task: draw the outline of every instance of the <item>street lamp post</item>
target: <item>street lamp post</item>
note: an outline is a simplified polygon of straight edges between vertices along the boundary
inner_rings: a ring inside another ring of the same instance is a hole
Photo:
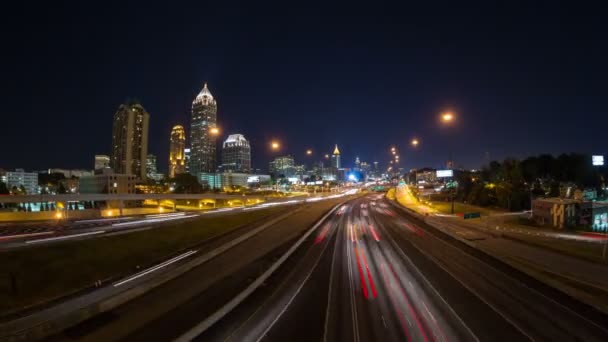
[[[451,112],[448,111],[441,114],[440,120],[444,125],[448,125],[452,123],[455,119],[455,115]],[[451,197],[451,214],[453,215],[454,213],[455,189],[451,189],[450,191]],[[452,158],[452,153],[450,149],[449,158],[449,166],[452,170],[454,165]]]

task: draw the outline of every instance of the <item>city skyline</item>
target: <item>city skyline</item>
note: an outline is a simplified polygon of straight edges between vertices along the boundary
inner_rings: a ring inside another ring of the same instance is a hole
[[[110,114],[125,97],[138,97],[152,115],[149,150],[161,160],[168,160],[169,148],[165,136],[174,124],[189,122],[191,103],[205,80],[213,85],[214,95],[221,100],[218,123],[223,133],[242,132],[247,136],[256,155],[253,167],[262,168],[273,156],[266,148],[268,141],[276,137],[298,160],[309,147],[318,155],[331,152],[327,146],[340,144],[345,162],[355,157],[384,164],[390,159],[385,150],[394,143],[401,148],[403,167],[441,166],[450,155],[445,146],[452,146],[456,165],[477,168],[488,159],[574,152],[606,155],[605,149],[590,138],[601,135],[608,120],[603,112],[602,85],[608,70],[598,59],[606,50],[600,30],[592,29],[601,19],[593,14],[586,21],[561,21],[569,13],[560,7],[509,7],[479,15],[488,4],[470,12],[454,4],[437,9],[417,5],[410,8],[400,4],[363,11],[352,9],[335,18],[341,7],[330,5],[325,12],[306,10],[278,14],[281,6],[270,11],[247,4],[236,5],[236,10],[210,4],[205,8],[216,15],[208,22],[188,29],[178,23],[194,21],[195,9],[162,11],[153,7],[138,8],[145,23],[165,13],[169,28],[144,25],[147,29],[102,28],[108,15],[124,21],[131,5],[118,11],[108,8],[94,14],[77,7],[63,10],[46,4],[27,21],[16,14],[5,22],[11,29],[24,28],[7,42],[5,82],[12,85],[4,93],[7,128],[28,127],[25,134],[10,128],[0,138],[0,144],[19,141],[23,149],[41,151],[39,158],[29,158],[17,150],[4,151],[1,167],[35,169],[51,167],[78,168],[88,167],[92,154],[110,154],[108,133],[111,128]],[[138,58],[108,59],[105,52],[128,49],[149,51],[145,64]],[[449,108],[459,115],[455,127],[449,130],[437,126],[436,115]],[[78,50],[73,49],[74,27],[80,34],[99,35],[100,39],[79,41]],[[48,132],[57,133],[53,140],[62,147],[62,153],[53,153],[45,143]],[[582,117],[590,123],[585,130],[572,130],[569,121]],[[59,38],[41,48],[21,41],[45,41],[54,36]],[[418,150],[408,148],[408,141],[415,136],[423,141]],[[250,36],[256,36],[260,49],[250,49]],[[511,137],[533,132],[525,142]],[[57,25],[46,25],[49,17],[55,17]],[[319,23],[314,28],[306,24],[311,18]],[[378,123],[380,127],[371,131],[368,122]],[[455,17],[461,18],[459,26],[452,23]],[[517,24],[510,19],[517,14]]]

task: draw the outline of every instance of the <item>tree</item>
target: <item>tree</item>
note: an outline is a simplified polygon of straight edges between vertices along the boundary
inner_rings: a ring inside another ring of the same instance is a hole
[[[6,195],[10,194],[10,192],[8,188],[4,182],[0,182],[0,195]]]
[[[67,192],[67,191],[63,183],[64,182],[60,182],[58,187],[57,189],[57,193],[60,194],[66,194]]]
[[[187,173],[180,173],[182,174],[177,174],[173,180],[175,184],[175,193],[203,193],[203,188],[195,176]]]

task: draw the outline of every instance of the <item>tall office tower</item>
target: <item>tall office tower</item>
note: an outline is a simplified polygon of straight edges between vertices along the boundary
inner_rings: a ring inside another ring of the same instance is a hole
[[[176,174],[185,173],[186,169],[185,158],[185,132],[184,127],[180,125],[177,125],[172,128],[170,139],[169,167],[169,177],[174,178]]]
[[[198,177],[198,174],[202,172],[207,173],[212,173],[216,171],[216,143],[217,129],[216,125],[217,121],[217,105],[205,82],[204,87],[194,100],[192,106],[192,110],[190,138],[191,150],[190,168],[189,172],[193,175]]]
[[[97,170],[106,168],[110,167],[110,157],[106,155],[95,155],[95,165],[94,169]]]
[[[147,156],[146,165],[146,174],[149,178],[153,178],[154,175],[158,173],[157,170],[157,160],[156,156],[152,154],[148,154]]]
[[[146,179],[146,160],[148,148],[148,132],[150,115],[146,111],[141,104],[135,101],[131,101],[125,104],[122,104],[114,115],[112,145],[112,150],[110,164],[115,173],[133,175],[142,179]]]
[[[251,153],[250,144],[242,134],[231,134],[224,142],[222,148],[222,170],[243,173],[247,173],[251,172]]]
[[[189,147],[185,147],[187,148],[184,148],[185,169],[186,173],[190,173],[190,166],[191,148]]]
[[[340,152],[336,143],[334,151],[331,158],[332,163],[332,167],[338,169],[341,167],[340,156]]]

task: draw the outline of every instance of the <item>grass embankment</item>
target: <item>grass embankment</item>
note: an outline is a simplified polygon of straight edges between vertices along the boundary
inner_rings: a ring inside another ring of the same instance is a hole
[[[107,280],[117,276],[129,274],[135,272],[138,265],[142,268],[158,262],[179,251],[188,248],[214,236],[257,221],[264,217],[282,212],[286,208],[270,208],[222,216],[207,217],[149,230],[114,236],[102,237],[87,240],[61,243],[39,247],[0,252],[0,316],[5,314],[61,297],[91,286],[98,280]],[[10,274],[15,274],[17,292],[13,293]]]
[[[495,212],[493,210],[481,207],[471,205],[458,202],[454,202],[454,214],[465,213],[470,213],[479,212],[483,216],[487,216]],[[451,208],[452,202],[431,202],[431,207],[435,209],[439,212],[445,214],[451,214]]]
[[[535,246],[550,250],[559,253],[575,257],[581,259],[597,263],[608,264],[608,259],[603,258],[603,253],[604,243],[599,243],[585,242],[551,238],[544,238],[536,237],[527,239],[514,236],[510,234],[505,234],[510,238],[520,241],[529,245]]]

